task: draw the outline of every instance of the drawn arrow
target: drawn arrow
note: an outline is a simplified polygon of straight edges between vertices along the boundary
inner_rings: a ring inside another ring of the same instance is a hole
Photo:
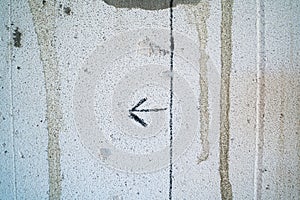
[[[167,108],[162,108],[146,109],[137,109],[138,107],[144,103],[147,99],[148,98],[144,98],[140,100],[134,107],[129,110],[129,115],[130,113],[129,117],[133,119],[137,122],[141,124],[142,126],[146,127],[148,125],[144,120],[140,118],[135,114],[133,113],[136,112],[157,112],[167,110]]]

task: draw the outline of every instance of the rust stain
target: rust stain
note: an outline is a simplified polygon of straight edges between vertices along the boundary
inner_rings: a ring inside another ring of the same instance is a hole
[[[221,195],[222,199],[226,200],[232,199],[232,187],[229,178],[229,149],[230,127],[229,115],[230,109],[230,77],[232,61],[232,14],[233,0],[222,0],[221,3],[222,10],[221,31],[221,77],[220,100],[220,139],[219,143],[220,153],[220,163],[219,170],[221,181],[220,179]]]
[[[199,69],[200,69],[199,73],[200,79],[199,78],[200,90],[200,125],[201,123],[200,130],[200,138],[202,147],[202,151],[198,157],[198,164],[208,159],[209,153],[209,143],[208,139],[209,127],[209,120],[210,112],[209,114],[208,89],[208,79],[207,74],[208,68],[207,64],[209,56],[206,52],[208,36],[207,25],[207,20],[210,15],[210,6],[208,1],[203,1],[195,6],[189,6],[187,13],[196,25],[196,29],[198,34],[199,46],[200,55],[199,62]]]
[[[45,82],[47,109],[46,117],[47,121],[48,137],[48,154],[49,176],[49,199],[61,199],[61,182],[62,178],[61,173],[60,157],[61,155],[59,143],[59,134],[61,130],[62,117],[62,113],[60,105],[60,76],[54,42],[55,19],[56,14],[55,11],[56,1],[47,1],[47,3],[42,3],[45,1],[29,0],[30,9],[32,14],[39,45],[41,61],[42,60]]]

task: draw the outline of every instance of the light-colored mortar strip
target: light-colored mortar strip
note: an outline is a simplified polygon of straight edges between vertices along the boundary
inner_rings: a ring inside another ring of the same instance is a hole
[[[230,77],[232,61],[232,14],[233,0],[222,0],[221,3],[222,10],[221,31],[221,73],[220,104],[220,139],[219,143],[220,153],[220,164],[219,168],[220,178],[221,196],[223,200],[227,200],[232,199],[232,187],[229,178],[229,150],[230,128],[229,114],[230,110]]]
[[[208,38],[207,21],[209,17],[210,13],[210,6],[208,1],[203,1],[195,6],[191,5],[187,7],[186,12],[191,23],[196,25],[197,34],[198,34],[200,56],[199,61],[199,72],[200,80],[199,78],[200,90],[199,102],[200,106],[200,138],[202,147],[202,151],[198,157],[198,165],[203,161],[207,160],[209,155],[209,143],[208,139],[209,127],[209,120],[210,112],[209,114],[208,89],[208,79],[207,74],[208,68],[207,63],[209,56],[206,51]]]
[[[48,153],[49,175],[49,199],[61,199],[61,174],[60,157],[61,155],[59,143],[59,134],[61,130],[62,112],[60,106],[60,76],[54,42],[55,24],[56,15],[55,12],[56,1],[44,1],[46,2],[35,0],[29,0],[29,3],[34,22],[40,50],[40,55],[43,65],[43,69],[45,81],[46,94],[47,110],[46,116],[48,133]]]
[[[265,105],[265,40],[264,17],[264,5],[263,0],[256,0],[257,14],[257,70],[257,101],[256,110],[257,114],[256,119],[256,156],[255,161],[254,184],[254,199],[261,199],[262,187],[262,170],[264,138],[264,127]]]

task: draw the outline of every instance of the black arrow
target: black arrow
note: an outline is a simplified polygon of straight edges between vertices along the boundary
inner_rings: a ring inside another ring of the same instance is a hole
[[[147,99],[148,98],[144,98],[140,100],[133,108],[129,110],[129,115],[130,113],[129,117],[130,117],[140,124],[145,127],[148,125],[144,120],[140,118],[135,114],[132,112],[155,112],[167,110],[167,108],[162,108],[146,109],[137,109],[138,107],[144,103]]]

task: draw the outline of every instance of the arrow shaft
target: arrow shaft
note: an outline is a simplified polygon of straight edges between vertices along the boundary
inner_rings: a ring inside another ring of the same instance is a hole
[[[129,110],[129,115],[130,113],[129,117],[133,119],[137,122],[141,124],[142,126],[146,127],[148,125],[144,120],[140,118],[135,114],[132,112],[157,112],[167,110],[167,108],[162,108],[146,109],[140,109],[138,110],[137,108],[144,103],[147,99],[148,98],[144,98],[140,100],[133,108]]]
[[[146,109],[134,110],[130,110],[133,112],[157,112],[167,110],[167,108],[156,108],[152,109]]]

